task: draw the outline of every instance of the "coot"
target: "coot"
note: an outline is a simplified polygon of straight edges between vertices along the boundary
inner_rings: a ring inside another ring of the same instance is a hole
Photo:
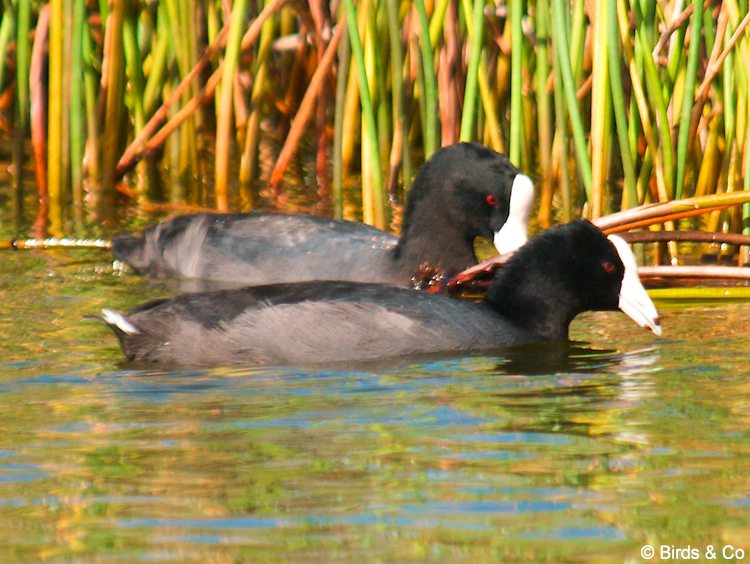
[[[534,195],[533,182],[510,163],[507,157],[477,144],[463,143],[441,149],[423,166],[410,190],[400,239],[365,224],[299,214],[273,213],[202,213],[180,216],[149,227],[141,235],[119,234],[113,239],[113,254],[140,273],[153,277],[170,277],[239,282],[244,285],[313,280],[341,280],[409,285],[411,278],[423,263],[452,274],[476,263],[473,242],[478,235],[493,240],[500,252],[510,252],[525,243],[527,222]]]
[[[443,352],[469,352],[527,343],[567,340],[569,324],[576,315],[587,310],[622,310],[638,323],[660,336],[661,328],[657,312],[637,276],[635,258],[626,243],[618,236],[607,237],[588,221],[579,221],[544,232],[519,250],[506,267],[497,274],[483,302],[476,303],[385,285],[336,281],[270,285],[189,294],[145,304],[124,315],[105,309],[102,316],[115,332],[128,359],[176,365],[275,364],[329,363]]]

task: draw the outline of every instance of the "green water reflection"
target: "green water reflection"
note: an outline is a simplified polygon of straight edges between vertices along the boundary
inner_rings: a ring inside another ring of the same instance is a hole
[[[533,347],[494,357],[471,357],[364,370],[243,369],[171,372],[135,370],[123,364],[115,341],[103,327],[83,318],[105,306],[123,308],[172,290],[112,272],[106,252],[6,253],[0,266],[0,328],[4,341],[0,372],[0,552],[5,560],[98,560],[235,561],[239,560],[394,561],[421,559],[449,561],[544,560],[639,561],[643,544],[703,547],[729,544],[750,551],[750,386],[747,376],[750,305],[674,309],[664,311],[665,338],[655,339],[618,314],[587,315],[573,326],[577,347]]]

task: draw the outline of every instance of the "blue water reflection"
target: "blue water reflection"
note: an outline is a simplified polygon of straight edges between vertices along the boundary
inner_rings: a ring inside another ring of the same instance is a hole
[[[574,323],[572,344],[526,347],[464,357],[412,359],[358,366],[312,367],[242,367],[176,371],[126,365],[107,330],[84,317],[107,305],[123,308],[165,291],[133,277],[111,279],[103,267],[93,272],[60,260],[46,267],[56,274],[52,285],[36,257],[27,277],[5,285],[0,325],[7,341],[0,369],[0,549],[7,560],[338,561],[468,560],[603,561],[637,559],[644,543],[746,546],[750,508],[750,388],[745,360],[750,346],[750,305],[674,309],[664,313],[665,339],[656,339],[616,313],[587,315]]]

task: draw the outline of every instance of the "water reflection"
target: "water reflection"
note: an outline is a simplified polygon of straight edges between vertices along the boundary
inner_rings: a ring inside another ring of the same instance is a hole
[[[615,314],[586,316],[574,326],[575,344],[527,347],[459,358],[409,359],[373,366],[243,368],[173,371],[124,365],[116,344],[104,328],[82,318],[106,305],[123,309],[164,292],[135,277],[111,275],[102,256],[68,261],[40,254],[0,265],[0,328],[6,337],[0,374],[0,552],[9,560],[269,560],[604,561],[636,559],[643,543],[747,546],[750,490],[750,390],[746,369],[750,330],[750,305],[665,311],[666,338],[654,339]]]
[[[614,349],[600,349],[581,342],[572,342],[568,343],[549,343],[519,346],[503,351],[502,359],[498,363],[498,372],[508,374],[533,375],[568,373],[589,373],[606,371],[614,365],[619,363],[622,355]]]

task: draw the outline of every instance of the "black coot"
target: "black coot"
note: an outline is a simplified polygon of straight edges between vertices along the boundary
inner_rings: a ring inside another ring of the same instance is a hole
[[[440,352],[462,352],[487,350],[509,345],[567,340],[569,324],[576,315],[587,310],[622,310],[637,322],[659,335],[661,330],[657,312],[638,278],[634,256],[622,238],[605,235],[589,222],[579,221],[544,232],[519,250],[507,266],[497,274],[483,302],[475,303],[383,285],[333,281],[272,285],[190,294],[146,304],[124,315],[105,309],[103,317],[116,333],[127,357],[132,360],[183,365],[266,364],[302,364],[375,359]]]
[[[532,181],[516,169],[506,157],[480,145],[463,143],[445,148],[435,154],[421,169],[410,191],[400,239],[365,224],[298,214],[264,213],[203,213],[181,216],[149,227],[140,235],[120,234],[113,239],[113,254],[140,273],[153,277],[170,277],[233,281],[245,284],[260,284],[314,280],[340,280],[408,285],[421,264],[426,263],[452,274],[476,263],[473,242],[478,235],[493,240],[500,252],[511,252],[526,242],[526,227],[534,194]]]

